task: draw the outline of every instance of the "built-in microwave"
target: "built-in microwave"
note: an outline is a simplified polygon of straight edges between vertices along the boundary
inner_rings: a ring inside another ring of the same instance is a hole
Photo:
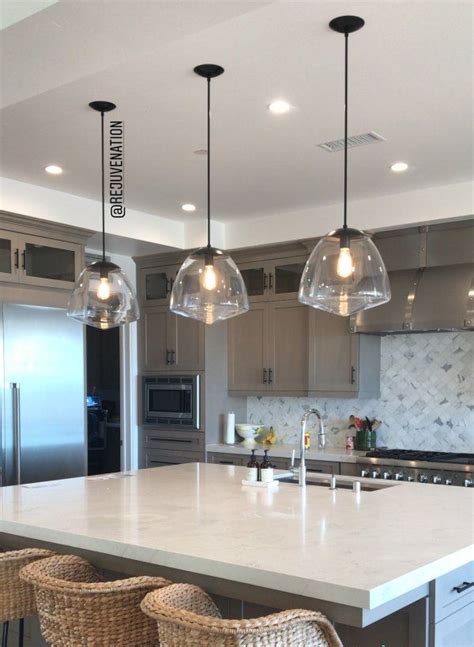
[[[178,426],[188,429],[200,429],[200,375],[184,376],[173,375],[167,376],[143,376],[143,424]]]

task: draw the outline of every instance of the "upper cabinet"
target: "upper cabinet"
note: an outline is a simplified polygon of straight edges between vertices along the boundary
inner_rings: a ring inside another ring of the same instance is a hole
[[[305,395],[308,388],[308,308],[295,299],[253,304],[247,313],[229,320],[228,325],[228,378],[229,392],[237,394],[282,394]]]
[[[169,266],[145,268],[140,269],[139,274],[139,288],[138,292],[142,305],[146,306],[151,305],[163,305],[169,303],[169,301],[173,285],[180,266],[175,264]]]
[[[0,230],[0,282],[16,283],[25,286],[36,286],[44,288],[55,288],[70,290],[84,266],[84,242],[92,232],[48,223],[34,219],[0,212],[2,224],[12,228]]]
[[[353,398],[357,397],[374,398],[380,397],[380,337],[376,336],[355,334],[351,333],[349,319],[310,308],[309,321],[309,393],[313,395]]]
[[[152,307],[143,309],[139,323],[141,358],[141,366],[144,371],[173,371],[180,370],[185,371],[204,370],[204,324],[194,320],[175,315],[169,310],[169,306],[162,307]]]
[[[254,261],[238,263],[243,278],[246,286],[250,302],[265,301],[277,299],[293,297],[298,293],[300,281],[305,265],[307,257],[304,256],[274,260]]]

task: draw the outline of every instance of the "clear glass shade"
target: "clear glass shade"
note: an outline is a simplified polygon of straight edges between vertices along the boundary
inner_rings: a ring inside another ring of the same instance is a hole
[[[375,307],[389,301],[391,297],[389,278],[381,256],[369,235],[359,230],[346,228],[331,232],[318,242],[306,264],[301,280],[298,300],[307,305],[342,316],[349,316],[359,311]]]
[[[139,318],[139,308],[135,294],[125,275],[118,265],[105,261],[98,261],[88,265],[81,273],[75,285],[69,301],[67,316],[82,323],[101,329],[107,329],[135,321]]]
[[[217,321],[228,319],[248,311],[249,307],[247,292],[244,282],[238,268],[230,256],[220,250],[210,247],[205,247],[197,250],[187,257],[180,269],[173,286],[170,304],[171,312],[198,320],[211,325]]]

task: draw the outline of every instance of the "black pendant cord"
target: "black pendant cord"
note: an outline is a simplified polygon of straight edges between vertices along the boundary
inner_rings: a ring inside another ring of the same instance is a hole
[[[347,229],[347,193],[348,157],[348,33],[345,33],[345,78],[344,91],[345,99],[344,122],[344,205],[343,209],[344,219],[343,229]]]
[[[102,184],[102,261],[105,261],[105,164],[104,141],[104,113],[105,112],[101,111],[101,162]]]
[[[210,102],[210,93],[211,79],[207,77],[207,220],[208,218],[207,227],[207,235],[208,239],[207,246],[209,249],[211,246],[211,205],[210,182],[211,157],[210,138],[211,121]]]

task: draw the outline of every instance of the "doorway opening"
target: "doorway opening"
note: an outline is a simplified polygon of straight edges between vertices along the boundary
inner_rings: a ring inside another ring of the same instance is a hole
[[[121,471],[121,391],[120,368],[120,332],[118,327],[107,330],[100,330],[86,325],[87,371],[87,421],[88,443],[88,475]]]

